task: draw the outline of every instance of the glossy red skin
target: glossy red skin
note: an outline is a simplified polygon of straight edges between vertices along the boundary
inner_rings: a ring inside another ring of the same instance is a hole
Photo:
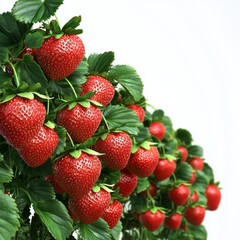
[[[185,162],[188,156],[188,152],[186,148],[183,146],[178,146],[178,150],[180,153],[181,159],[180,157],[180,162]]]
[[[108,134],[106,139],[104,140],[103,141],[100,137],[98,140],[94,145],[93,147],[96,151],[101,153],[105,153],[105,155],[99,156],[100,160],[107,166],[105,167],[116,170],[121,170],[125,168],[129,160],[131,154],[132,146],[132,141],[130,137],[127,133],[123,132],[120,132],[116,133],[112,132]]]
[[[44,122],[46,114],[46,111],[44,106],[41,102],[36,99],[32,99],[22,98],[17,96],[12,99],[6,103],[0,104],[0,133],[5,139],[9,144],[16,148],[23,147],[25,143],[34,137],[38,133]]]
[[[162,181],[170,177],[174,172],[176,168],[176,163],[174,161],[170,161],[167,159],[159,159],[158,163],[154,171],[154,175],[157,181]]]
[[[77,220],[83,222],[81,223],[89,224],[93,223],[103,215],[110,203],[111,197],[110,193],[101,188],[99,192],[93,192],[92,190],[90,191],[85,195],[81,198],[75,198],[70,197],[69,203],[68,206],[70,210],[70,212],[74,213],[75,222]]]
[[[158,210],[154,213],[153,213],[149,210],[140,215],[139,219],[143,226],[144,226],[150,231],[154,231],[158,229],[162,224],[163,223],[165,218],[165,214],[159,210]]]
[[[199,196],[197,192],[195,191],[194,191],[190,198],[191,201],[193,202],[197,202],[199,200]]]
[[[84,45],[81,39],[76,35],[68,35],[64,34],[63,36],[58,39],[51,37],[45,40],[42,46],[38,49],[36,53],[36,57],[37,61],[43,70],[50,80],[58,81],[63,79],[70,75],[78,66],[83,58],[85,53]]]
[[[55,193],[60,194],[66,193],[65,192],[65,190],[61,188],[54,178],[54,176],[50,175],[52,176],[49,176],[45,177],[45,180],[51,184],[54,189]]]
[[[116,183],[114,187],[115,189],[119,188],[119,192],[123,197],[127,197],[132,194],[132,193],[135,189],[137,185],[138,180],[138,176],[130,172],[125,169],[123,170],[121,170],[121,175],[118,183]]]
[[[168,195],[171,201],[173,201],[177,206],[181,206],[185,205],[188,199],[190,194],[190,190],[189,189],[186,185],[182,184],[178,185],[180,186],[175,187],[168,192]]]
[[[75,158],[68,154],[64,156],[53,164],[53,174],[54,178],[59,185],[70,195],[79,198],[83,196],[89,192],[99,178],[101,171],[101,163],[98,157],[93,155],[90,155],[86,153],[82,152],[80,158]]]
[[[145,113],[144,109],[140,106],[136,104],[131,104],[127,106],[128,108],[133,110],[136,114],[138,117],[140,122],[143,122],[144,121]]]
[[[109,81],[104,78],[100,76],[94,76],[94,75],[88,77],[87,82],[82,85],[82,90],[80,94],[81,96],[89,92],[95,92],[95,95],[90,98],[92,100],[96,101],[100,103],[105,107],[110,103],[114,96],[115,90],[113,86]]]
[[[59,112],[57,116],[57,123],[62,126],[67,130],[74,142],[81,143],[89,139],[95,133],[99,126],[102,119],[102,115],[101,111],[95,106],[91,104],[89,108],[84,107],[79,104],[77,104],[74,108],[70,110],[66,107]]]
[[[158,189],[156,185],[155,184],[151,182],[148,188],[149,193],[153,198],[156,194]],[[146,197],[147,195],[147,190],[146,190],[140,193],[144,194]]]
[[[113,200],[113,201],[106,209],[101,218],[103,218],[108,224],[110,228],[110,229],[114,228],[117,224],[121,217],[122,211],[123,211],[123,207],[121,203],[117,200]]]
[[[140,147],[136,153],[132,154],[126,167],[127,169],[128,170],[133,173],[139,177],[147,177],[151,175],[154,171],[158,162],[159,157],[159,153],[157,148],[155,146],[151,146],[149,150]]]
[[[182,214],[178,213],[175,213],[171,215],[165,220],[165,226],[170,229],[177,230],[175,229],[179,229],[180,226],[182,221]]]
[[[149,127],[149,131],[151,135],[159,139],[159,140],[163,140],[164,136],[165,136],[165,132],[166,130],[164,126],[161,122],[152,122]]]
[[[221,201],[221,192],[219,188],[215,185],[213,184],[209,184],[205,192],[205,193],[207,200],[207,209],[212,211],[217,210]]]
[[[20,155],[27,164],[31,167],[38,167],[45,163],[51,156],[55,150],[58,144],[59,138],[55,130],[47,127],[46,126],[42,126],[39,131],[34,138],[33,138],[25,143],[24,147],[20,148],[18,148],[18,151]]]
[[[195,206],[197,207],[192,208],[194,207],[188,207],[188,208],[185,214],[185,219],[186,217],[187,221],[193,225],[197,226],[201,225],[201,224],[203,221],[205,217],[205,210],[204,208],[200,206]]]
[[[204,166],[204,161],[201,159],[203,158],[197,157],[193,158],[191,158],[188,162],[192,167],[193,168],[197,170],[202,171],[202,170]]]
[[[188,182],[188,183],[193,184],[194,184],[195,180],[196,182],[196,176],[197,178],[196,173],[195,171],[192,171],[192,176]]]

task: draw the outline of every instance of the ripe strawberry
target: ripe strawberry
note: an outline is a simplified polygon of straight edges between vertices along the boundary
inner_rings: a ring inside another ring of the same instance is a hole
[[[193,202],[197,202],[199,200],[199,196],[197,192],[195,191],[194,191],[190,198],[191,201]]]
[[[187,149],[183,146],[178,146],[178,150],[180,154],[181,159],[180,157],[180,162],[182,162],[186,161],[187,157],[188,157],[188,153]]]
[[[145,113],[144,109],[140,106],[136,104],[131,104],[127,106],[128,108],[133,110],[136,114],[138,117],[140,122],[143,122],[144,121]]]
[[[185,205],[187,201],[190,194],[190,190],[189,190],[188,186],[184,185],[185,184],[181,184],[176,187],[175,187],[168,192],[168,195],[171,201],[173,201],[177,206],[181,206]]]
[[[214,184],[209,184],[206,190],[205,189],[205,193],[207,200],[207,209],[209,210],[213,210],[211,211],[217,210],[217,209],[219,206],[221,199],[221,193],[219,188]]]
[[[179,229],[180,226],[182,221],[182,214],[178,213],[174,213],[170,215],[165,221],[165,226],[170,229],[175,229],[173,230]]]
[[[61,188],[54,178],[54,176],[52,175],[50,176],[45,177],[45,180],[51,184],[54,189],[55,193],[60,194],[61,194],[65,193],[64,189]]]
[[[152,182],[151,182],[148,188],[149,193],[153,198],[156,194],[158,189],[156,185]],[[147,190],[143,191],[141,193],[146,196],[147,196]]]
[[[10,101],[0,104],[0,133],[6,140],[9,144],[16,148],[18,147],[22,147],[26,141],[33,138],[39,131],[43,124],[46,115],[46,111],[44,106],[41,102],[36,99],[32,99],[22,98],[17,96],[10,100]]]
[[[189,181],[188,182],[188,183],[193,184],[194,184],[195,180],[196,182],[196,176],[197,178],[196,173],[193,169],[192,174],[192,175]]]
[[[163,139],[165,135],[165,130],[166,132],[164,125],[160,122],[152,122],[149,127],[149,131],[151,134],[153,136],[159,139],[160,140],[162,140]]]
[[[159,157],[159,153],[157,148],[155,146],[151,146],[148,150],[141,147],[140,147],[136,153],[133,154],[132,153],[126,168],[131,172],[133,173],[139,177],[147,177],[151,175],[155,169],[158,162]]]
[[[156,167],[154,171],[154,175],[157,181],[162,181],[170,177],[174,172],[176,168],[176,164],[175,161],[171,161],[167,159],[159,159],[159,160]]]
[[[92,105],[88,108],[83,107],[79,104],[78,103],[75,107],[70,110],[66,107],[59,112],[57,118],[57,123],[65,128],[75,142],[80,143],[85,141],[91,137],[95,132],[100,124],[101,120],[102,120],[102,116],[101,112],[96,106]]]
[[[132,142],[130,137],[127,133],[123,132],[118,132],[116,133],[112,132],[108,134],[106,139],[104,140],[103,141],[100,137],[93,147],[94,149],[95,150],[101,153],[105,153],[105,155],[99,156],[100,160],[106,165],[106,167],[111,169],[118,170],[125,168],[129,160],[131,153],[132,146]]]
[[[24,147],[20,148],[18,148],[18,151],[21,156],[26,163],[31,167],[37,167],[41,165],[47,161],[55,150],[58,144],[59,139],[57,134],[56,131],[45,126],[42,126],[36,136],[25,143]]]
[[[202,221],[203,222],[205,215],[205,209],[201,206],[197,206],[195,207],[188,207],[186,213],[185,212],[185,217],[190,224],[191,222],[191,224],[196,226],[201,225]]]
[[[87,82],[82,85],[82,91],[80,94],[81,96],[91,91],[91,92],[95,92],[95,95],[90,98],[92,100],[96,101],[100,103],[104,106],[106,107],[111,101],[113,99],[115,91],[113,85],[108,81],[104,78],[100,76],[94,76],[94,75],[88,77]]]
[[[59,160],[54,163],[53,170],[53,174],[54,178],[59,185],[68,193],[72,196],[73,195],[79,198],[88,193],[98,179],[101,171],[101,163],[98,157],[93,155],[90,155],[86,153],[82,152],[80,158],[75,158],[70,155],[65,155]]]
[[[94,192],[91,190],[85,195],[81,198],[70,197],[69,203],[68,206],[70,210],[70,212],[74,213],[74,217],[81,222],[86,224],[90,224],[94,222],[102,216],[106,210],[110,203],[111,197],[110,193],[105,190],[101,188],[99,192]]]
[[[202,159],[203,158],[197,157],[193,158],[191,158],[188,162],[193,168],[200,171],[202,170],[204,166],[204,163]]]
[[[82,41],[78,36],[74,35],[68,35],[64,34],[63,36],[58,39],[54,37],[51,37],[44,41],[43,45],[37,50],[36,55],[37,60],[39,64],[43,70],[50,80],[55,80],[53,81],[61,80],[65,78],[71,74],[77,67],[80,63],[85,54],[85,50],[84,45]]]
[[[110,228],[111,229],[115,227],[119,220],[120,220],[123,209],[123,207],[122,205],[118,200],[114,200],[107,208],[103,214],[102,217],[108,224]]]
[[[143,226],[144,226],[150,231],[154,231],[156,230],[160,227],[164,220],[165,219],[165,215],[162,211],[158,210],[154,213],[153,213],[149,210],[147,210],[147,211],[141,214],[139,218],[139,219]]]
[[[121,170],[121,175],[118,183],[115,184],[114,188],[119,188],[119,192],[123,197],[127,197],[127,196],[131,195],[131,194],[135,189],[137,185],[138,179],[138,177],[134,174],[130,172],[125,169]]]

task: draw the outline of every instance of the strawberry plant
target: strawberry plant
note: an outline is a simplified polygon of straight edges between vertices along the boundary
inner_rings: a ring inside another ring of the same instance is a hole
[[[0,240],[50,239],[63,240],[68,239],[89,240],[182,239],[207,239],[207,231],[203,224],[206,210],[217,210],[221,200],[221,192],[210,165],[205,161],[202,147],[194,144],[191,133],[185,129],[174,129],[171,119],[160,109],[152,109],[143,95],[143,83],[136,70],[129,65],[114,65],[114,52],[94,53],[86,57],[84,44],[81,39],[80,16],[73,17],[65,25],[60,26],[55,15],[63,0],[49,1],[17,0],[11,11],[0,14],[0,220]]]

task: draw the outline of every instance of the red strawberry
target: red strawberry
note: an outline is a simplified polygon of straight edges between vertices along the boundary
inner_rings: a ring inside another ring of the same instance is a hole
[[[99,157],[102,162],[106,165],[106,167],[111,169],[118,170],[125,168],[129,160],[131,153],[132,146],[132,142],[130,137],[127,133],[123,132],[120,132],[116,133],[112,132],[107,135],[107,138],[103,141],[100,137],[94,146],[93,145],[94,150],[95,150],[101,153],[105,153],[106,154]]]
[[[111,197],[110,193],[101,188],[99,192],[93,192],[92,190],[90,191],[85,195],[81,198],[70,197],[69,203],[68,206],[70,210],[70,212],[74,213],[74,218],[86,224],[90,224],[94,222],[102,216],[106,210],[110,203]]]
[[[205,193],[207,200],[207,209],[210,210],[214,211],[215,210],[218,208],[221,200],[221,193],[219,188],[214,184],[209,184],[205,192]]]
[[[188,207],[186,213],[185,212],[185,217],[190,224],[191,222],[191,224],[196,226],[201,225],[202,221],[203,222],[205,215],[205,210],[204,208],[200,206],[195,206],[197,207]]]
[[[43,45],[37,50],[36,55],[37,60],[39,64],[43,70],[50,80],[61,80],[65,78],[71,74],[77,67],[80,63],[85,54],[85,50],[84,45],[82,41],[78,36],[74,35],[68,35],[64,34],[63,36],[58,39],[54,37],[51,37],[44,41]]]
[[[178,150],[180,153],[180,158],[181,156],[180,161],[181,162],[187,161],[186,160],[188,156],[188,152],[187,149],[183,146],[178,146]]]
[[[18,151],[21,156],[26,163],[31,167],[37,167],[41,165],[47,161],[55,150],[58,144],[59,139],[57,134],[56,131],[45,126],[42,126],[39,131],[34,138],[33,138],[25,143],[24,147],[20,148],[18,148]]]
[[[144,121],[145,113],[144,109],[140,106],[136,104],[131,104],[127,106],[128,108],[133,110],[136,114],[138,117],[140,122],[143,122]]]
[[[93,155],[90,155],[86,153],[82,152],[80,158],[75,158],[70,155],[65,155],[59,160],[55,162],[53,168],[53,172],[54,178],[59,185],[67,192],[71,195],[73,195],[79,198],[88,193],[98,179],[101,171],[101,163],[98,157]]]
[[[188,183],[193,184],[194,184],[195,180],[196,182],[196,176],[197,178],[196,173],[193,169],[192,174],[192,175],[189,181],[188,182]]]
[[[168,217],[165,221],[165,226],[170,229],[175,229],[173,230],[179,229],[180,226],[182,221],[182,215],[179,213],[174,213]]]
[[[195,191],[194,191],[190,198],[192,202],[197,202],[199,200],[199,196],[197,192]]]
[[[159,210],[153,213],[149,210],[141,214],[139,219],[142,224],[150,231],[154,231],[158,229],[161,225],[163,222],[165,218],[165,214]]]
[[[78,103],[75,107],[70,110],[66,107],[59,112],[57,118],[57,123],[65,128],[75,142],[80,143],[85,141],[91,137],[95,132],[99,126],[102,119],[102,115],[101,112],[96,106],[92,105],[90,105],[89,109],[84,107],[79,104]]]
[[[106,106],[110,103],[114,96],[115,91],[113,85],[108,81],[104,78],[99,76],[96,76],[92,75],[94,76],[89,76],[86,83],[82,85],[82,91],[80,94],[81,96],[91,91],[91,92],[95,92],[95,95],[90,98],[92,100],[96,101],[100,103],[104,106]]]
[[[158,189],[156,185],[155,184],[151,182],[148,188],[149,193],[153,198],[156,194]],[[147,190],[140,192],[146,196],[147,196]]]
[[[65,193],[64,189],[61,188],[54,178],[54,176],[50,175],[52,176],[49,176],[45,177],[45,180],[51,184],[54,189],[55,192],[59,194],[61,194]]]
[[[18,147],[22,147],[26,141],[33,138],[39,131],[43,124],[46,115],[46,111],[44,105],[39,101],[35,99],[30,100],[30,99],[20,97],[16,96],[11,100],[0,105],[0,133],[6,140],[9,144],[16,148]]]
[[[149,131],[151,134],[153,136],[159,139],[160,140],[162,140],[163,139],[165,135],[165,130],[166,132],[164,125],[160,122],[152,122],[149,127]]]
[[[150,149],[145,149],[141,147],[140,147],[136,153],[133,154],[132,153],[126,168],[131,172],[138,176],[139,177],[147,177],[151,175],[155,169],[158,162],[159,157],[159,153],[157,148],[155,146],[151,146]]]
[[[130,172],[125,169],[123,170],[121,170],[121,176],[119,182],[115,184],[114,188],[119,188],[119,192],[123,197],[127,197],[127,196],[131,195],[131,194],[135,189],[137,185],[138,179],[138,177],[134,174]]]
[[[193,158],[191,158],[188,162],[193,168],[200,171],[202,170],[204,166],[204,163],[202,159],[203,158],[197,157]]]
[[[154,175],[157,181],[162,181],[170,177],[174,172],[176,168],[176,164],[175,161],[171,161],[167,159],[159,159],[158,163],[154,171]]]
[[[186,204],[187,201],[190,194],[190,190],[189,190],[188,186],[184,185],[185,184],[181,184],[176,187],[175,187],[168,192],[168,195],[171,201],[173,201],[177,206],[181,206]]]
[[[102,217],[108,224],[110,228],[111,229],[115,227],[119,220],[120,220],[123,209],[123,207],[122,205],[118,200],[114,200],[107,208],[103,214]]]

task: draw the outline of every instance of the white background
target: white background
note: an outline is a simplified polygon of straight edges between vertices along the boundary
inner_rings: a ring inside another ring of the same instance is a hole
[[[114,51],[116,59],[114,64],[128,64],[134,67],[142,78],[145,86],[144,93],[150,103],[156,107],[164,110],[166,115],[170,116],[175,128],[186,128],[193,134],[194,143],[203,146],[205,159],[214,168],[215,178],[221,182],[223,198],[219,210],[215,212],[207,212],[206,218],[204,222],[209,234],[208,240],[238,239],[237,231],[239,227],[240,204],[238,199],[239,193],[238,183],[239,179],[239,144],[240,125],[239,106],[240,100],[238,83],[240,75],[240,30],[239,26],[240,20],[240,0],[177,0],[173,1],[153,0],[88,0],[82,1],[66,0],[57,13],[59,21],[63,24],[74,15],[82,15],[82,27],[84,31],[82,38],[85,44],[87,55],[95,52]],[[0,0],[0,12],[10,10],[14,1]]]

